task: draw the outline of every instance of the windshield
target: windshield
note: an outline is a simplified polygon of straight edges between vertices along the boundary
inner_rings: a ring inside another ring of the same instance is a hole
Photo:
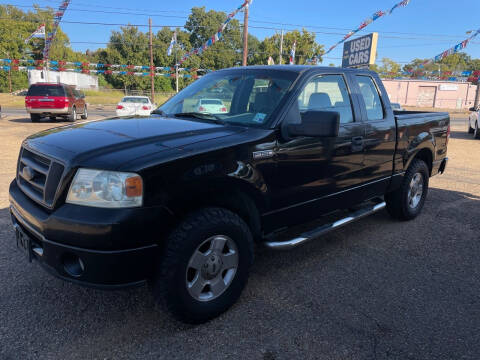
[[[28,96],[65,96],[65,94],[64,90],[62,86],[54,85],[32,85],[29,89],[27,95]]]
[[[183,90],[160,107],[156,112],[169,116],[185,116],[202,114],[203,118],[209,116],[226,123],[235,123],[250,126],[260,126],[266,124],[270,117],[285,95],[298,74],[289,71],[255,70],[233,70],[231,71],[223,71],[206,75]]]

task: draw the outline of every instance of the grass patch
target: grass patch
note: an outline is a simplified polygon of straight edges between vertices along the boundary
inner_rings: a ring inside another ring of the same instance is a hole
[[[0,106],[3,108],[23,108],[25,105],[25,98],[24,96],[20,96],[12,95],[8,93],[0,93]]]

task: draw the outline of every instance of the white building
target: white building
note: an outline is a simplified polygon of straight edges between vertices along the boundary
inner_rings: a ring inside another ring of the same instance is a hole
[[[78,89],[89,89],[98,90],[98,78],[97,76],[74,72],[61,71],[63,72],[40,70],[28,70],[28,75],[29,85],[42,82],[57,83],[62,83],[75,86]],[[47,72],[48,74],[48,80],[47,77]]]

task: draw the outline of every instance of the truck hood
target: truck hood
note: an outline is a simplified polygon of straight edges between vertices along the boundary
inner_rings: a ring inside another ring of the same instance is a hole
[[[245,131],[245,128],[198,121],[174,118],[169,118],[153,115],[149,117],[117,118],[84,122],[46,130],[28,137],[25,141],[26,146],[41,153],[57,159],[72,167],[80,165],[108,169],[115,169],[120,165],[136,158],[162,151],[174,149],[181,151],[182,147],[195,143],[228,136]]]

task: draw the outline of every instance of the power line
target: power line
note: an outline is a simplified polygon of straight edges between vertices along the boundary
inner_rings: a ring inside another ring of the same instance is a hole
[[[346,28],[332,27],[314,25],[296,24],[251,19],[251,22],[276,25],[280,25],[283,27],[250,26],[251,28],[275,30],[298,30],[297,28],[293,29],[285,29],[284,26],[289,26],[305,28],[312,28],[336,30],[351,30]],[[186,16],[156,14],[151,12],[144,13],[113,11],[107,11],[88,9],[69,8],[69,11],[75,11],[95,13],[117,14],[124,15],[152,16],[159,17],[177,18],[186,19]],[[382,34],[390,34],[409,35],[420,36],[441,37],[443,38],[448,37],[455,38],[462,37],[465,35],[454,35],[427,33],[425,34],[419,33],[399,32],[391,31],[376,31]],[[344,35],[344,33],[319,31],[311,31],[314,33],[328,35]],[[3,5],[36,9],[36,7],[29,5],[7,4],[0,4]],[[37,7],[40,9],[49,10],[49,8]],[[137,26],[148,26],[147,24],[143,25],[134,25]],[[106,25],[118,25],[116,24],[103,24]],[[387,37],[390,38],[401,38],[399,37]],[[176,26],[180,28],[185,26]],[[413,38],[404,38],[407,39],[415,39]],[[115,8],[119,10],[123,8]],[[110,8],[109,6],[104,8]],[[134,10],[133,8],[128,10]],[[67,23],[67,21],[61,21]],[[173,25],[169,26],[173,28]],[[429,37],[424,39],[430,39]]]

